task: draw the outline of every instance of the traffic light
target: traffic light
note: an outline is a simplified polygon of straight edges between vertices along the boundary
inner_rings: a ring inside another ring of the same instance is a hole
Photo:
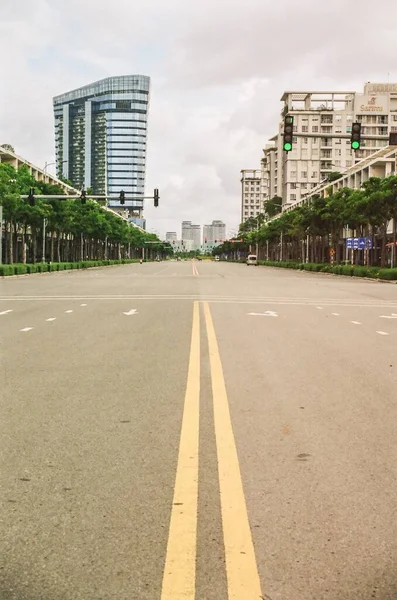
[[[83,189],[81,192],[81,202],[82,204],[86,204],[86,191]]]
[[[35,206],[34,188],[32,186],[29,191],[28,198],[29,203],[31,207]]]
[[[159,205],[159,191],[156,187],[156,189],[154,189],[154,207],[158,207]]]
[[[356,122],[352,124],[351,139],[351,148],[356,151],[360,149],[361,145],[361,123],[357,122]]]
[[[293,129],[294,117],[290,115],[286,115],[284,121],[284,132],[283,136],[284,138],[283,143],[283,147],[284,151],[288,152],[292,150],[293,140]]]
[[[125,194],[124,190],[121,190],[120,193],[119,198],[120,200],[120,204],[123,205],[125,204]]]

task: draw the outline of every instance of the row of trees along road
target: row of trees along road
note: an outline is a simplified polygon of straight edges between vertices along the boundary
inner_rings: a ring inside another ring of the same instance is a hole
[[[238,237],[244,241],[239,244],[228,242],[217,248],[217,252],[235,253],[237,247],[246,253],[250,245],[258,245],[260,258],[272,260],[287,260],[305,262],[307,258],[307,249],[309,262],[330,263],[330,248],[335,250],[334,262],[341,262],[346,256],[344,236],[345,238],[348,225],[351,237],[371,237],[373,248],[364,252],[358,250],[354,251],[354,263],[385,267],[389,265],[396,267],[397,184],[397,175],[384,178],[372,177],[357,190],[346,187],[334,192],[329,187],[329,195],[325,198],[315,196],[308,202],[273,219],[275,209],[280,210],[280,198],[276,197],[265,203],[265,212],[255,218],[250,219],[240,225]],[[388,225],[393,222],[392,233],[388,235]]]
[[[155,234],[143,233],[112,213],[105,210],[96,202],[88,200],[86,204],[82,204],[80,200],[64,199],[36,199],[34,206],[20,196],[28,194],[32,186],[38,195],[60,195],[65,193],[60,186],[36,181],[31,175],[28,168],[24,166],[17,170],[4,162],[0,166],[0,203],[3,207],[4,234],[3,245],[4,263],[34,263],[42,260],[43,235],[45,222],[45,260],[60,262],[71,262],[81,260],[92,260],[134,258],[141,256],[142,248],[146,247],[150,256],[172,253],[172,249],[163,245]]]

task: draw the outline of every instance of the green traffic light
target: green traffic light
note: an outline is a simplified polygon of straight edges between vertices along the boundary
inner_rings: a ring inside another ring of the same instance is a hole
[[[284,144],[284,150],[288,152],[289,150],[290,152],[292,148],[292,144],[288,142],[287,142],[285,143]]]
[[[353,141],[351,145],[352,149],[356,150],[360,148],[360,143],[357,141]]]

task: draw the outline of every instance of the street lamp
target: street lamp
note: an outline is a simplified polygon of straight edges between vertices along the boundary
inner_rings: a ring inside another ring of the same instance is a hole
[[[58,163],[55,161],[53,162],[49,162],[51,163],[46,162],[43,170],[45,175],[47,175],[47,168],[50,166],[55,165]],[[64,160],[60,162],[60,165],[64,165],[63,164],[68,162],[68,160]]]

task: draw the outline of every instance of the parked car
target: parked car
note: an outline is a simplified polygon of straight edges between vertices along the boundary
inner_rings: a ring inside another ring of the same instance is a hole
[[[252,265],[257,266],[258,262],[257,261],[257,256],[252,254],[247,257],[246,262],[247,266],[248,266]]]
[[[216,256],[215,259],[215,261],[220,261],[220,257],[218,256]]]

